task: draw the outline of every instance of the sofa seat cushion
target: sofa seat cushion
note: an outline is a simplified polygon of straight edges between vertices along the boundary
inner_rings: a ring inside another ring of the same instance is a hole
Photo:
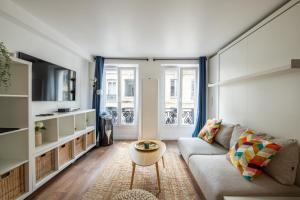
[[[223,200],[223,196],[300,196],[300,188],[294,185],[292,186],[283,185],[279,183],[269,176],[263,173],[252,182],[250,182],[244,179],[236,168],[234,168],[226,158],[226,155],[192,155],[189,160],[189,167],[192,173],[204,195],[208,200]]]
[[[195,155],[213,155],[226,154],[228,151],[220,145],[216,143],[210,144],[203,140],[199,138],[194,138],[190,137],[192,138],[179,138],[178,141],[178,146],[181,153],[183,157],[187,164],[188,164],[189,158],[190,156]]]

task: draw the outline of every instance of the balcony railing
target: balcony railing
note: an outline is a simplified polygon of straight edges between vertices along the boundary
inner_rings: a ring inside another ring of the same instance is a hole
[[[118,116],[117,109],[116,107],[106,107],[106,111],[112,116],[112,123],[115,124],[116,124],[118,120]]]
[[[164,114],[164,123],[167,124],[176,124],[177,122],[177,109],[175,108],[166,108]]]
[[[121,116],[121,120],[122,124],[133,124],[134,122],[134,108],[122,108]],[[106,110],[112,117],[112,121],[115,125],[116,124],[118,123],[118,116],[117,107],[107,107]]]
[[[127,124],[133,124],[134,120],[134,109],[132,108],[122,108],[121,119],[122,119],[122,123]]]
[[[178,116],[177,109],[175,108],[166,108],[164,114],[164,123],[167,124],[177,124],[178,122]],[[182,111],[182,124],[185,125],[193,125],[194,123],[194,109],[192,108],[183,108]]]
[[[190,125],[194,124],[194,109],[192,108],[183,108],[182,111],[182,123],[185,125]]]

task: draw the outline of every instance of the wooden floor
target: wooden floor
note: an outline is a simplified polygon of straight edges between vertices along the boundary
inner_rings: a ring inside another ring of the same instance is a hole
[[[116,141],[113,145],[106,147],[97,148],[91,151],[78,160],[63,171],[28,197],[27,200],[80,200],[82,196],[88,189],[96,180],[97,176],[101,173],[104,166],[109,162],[111,158],[118,148],[118,144],[122,141]],[[170,149],[178,151],[177,143],[174,141],[166,141],[167,149]],[[194,180],[193,184],[197,192],[201,194],[200,190]],[[130,141],[126,141],[127,143],[132,142]]]

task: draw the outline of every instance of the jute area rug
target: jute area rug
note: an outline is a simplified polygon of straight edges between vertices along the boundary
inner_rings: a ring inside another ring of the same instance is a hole
[[[162,161],[159,162],[161,183],[161,192],[158,194],[158,188],[155,167],[155,165],[147,167],[136,166],[136,168],[133,186],[134,189],[142,189],[150,192],[155,195],[158,199],[165,200],[189,200],[200,199],[200,198],[193,186],[191,177],[189,175],[185,165],[177,151],[167,150],[164,156],[165,160],[165,168],[163,168]],[[122,143],[110,162],[106,165],[94,184],[88,190],[83,197],[82,200],[109,200],[115,195],[130,188],[130,184],[132,169],[132,164],[128,152],[128,143]]]

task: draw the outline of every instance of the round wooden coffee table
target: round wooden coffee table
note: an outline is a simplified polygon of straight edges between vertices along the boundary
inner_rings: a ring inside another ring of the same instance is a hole
[[[150,141],[154,141],[159,144],[159,148],[157,150],[151,151],[142,151],[138,150],[135,148],[135,144],[141,141],[136,141],[130,144],[129,147],[129,154],[132,161],[132,172],[130,188],[131,190],[132,188],[134,177],[135,169],[136,165],[143,166],[143,167],[150,166],[155,164],[156,168],[157,177],[159,193],[161,190],[160,183],[160,179],[158,163],[162,158],[163,166],[165,167],[164,163],[164,159],[163,156],[166,150],[166,146],[165,143],[162,142],[157,140],[152,140]]]

